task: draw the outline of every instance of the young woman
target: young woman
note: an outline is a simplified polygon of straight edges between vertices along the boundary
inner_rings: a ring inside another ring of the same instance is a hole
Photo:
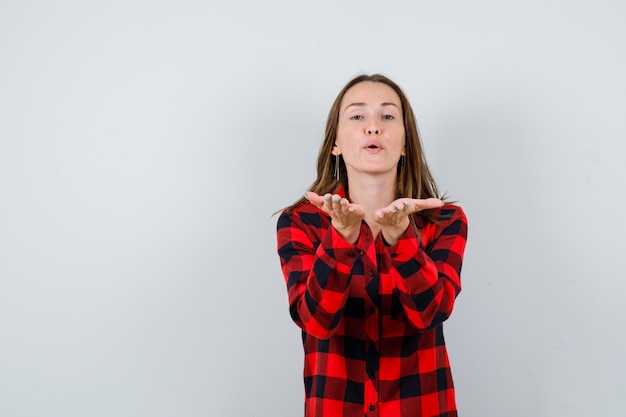
[[[461,208],[444,201],[426,164],[412,108],[400,87],[385,76],[375,74],[356,77],[341,90],[329,113],[325,136],[317,161],[317,178],[303,198],[281,212],[277,226],[277,246],[288,294],[291,317],[302,330],[304,353],[305,416],[326,417],[378,416],[383,417],[457,417],[453,384],[443,334],[443,323],[451,314],[455,299],[461,289],[460,274],[467,233],[467,220]]]

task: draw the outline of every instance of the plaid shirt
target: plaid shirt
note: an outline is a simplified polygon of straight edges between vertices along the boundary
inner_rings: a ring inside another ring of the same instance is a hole
[[[441,325],[451,313],[455,299],[461,289],[460,274],[467,233],[467,220],[461,208],[449,204],[433,211],[440,224],[429,222],[419,215],[413,215],[419,234],[410,226],[396,245],[387,246],[380,234],[375,239],[366,223],[362,223],[358,241],[354,245],[345,241],[331,225],[330,217],[310,203],[295,208],[291,214],[282,213],[277,223],[277,243],[282,269],[287,285],[291,317],[302,330],[304,354],[305,417],[350,417],[354,416],[403,417],[457,417],[453,383]]]

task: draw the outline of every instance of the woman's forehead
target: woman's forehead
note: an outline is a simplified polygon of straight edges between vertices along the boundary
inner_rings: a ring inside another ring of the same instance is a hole
[[[401,100],[397,93],[389,86],[381,82],[376,82],[364,81],[353,86],[346,91],[342,100],[341,105],[342,109],[354,104],[367,105],[374,104],[378,105],[383,104],[394,104],[400,108],[401,108]]]

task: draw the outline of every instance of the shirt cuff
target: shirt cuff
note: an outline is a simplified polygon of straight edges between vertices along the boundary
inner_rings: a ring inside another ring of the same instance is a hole
[[[385,242],[386,249],[392,259],[394,264],[403,263],[414,258],[417,253],[421,250],[423,250],[421,239],[416,232],[413,225],[409,225],[396,244],[392,245],[389,245]]]
[[[352,244],[345,240],[333,226],[330,226],[322,240],[317,253],[329,262],[331,259],[336,262],[338,271],[349,273],[359,255],[362,251],[359,246],[363,233],[361,233],[356,243]],[[324,254],[320,253],[320,249]]]

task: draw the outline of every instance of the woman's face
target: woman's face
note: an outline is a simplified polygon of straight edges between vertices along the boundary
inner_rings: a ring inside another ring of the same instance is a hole
[[[339,112],[336,142],[332,153],[343,157],[349,177],[356,175],[378,175],[383,174],[396,175],[397,165],[401,155],[405,155],[405,132],[403,120],[401,100],[392,88],[383,83],[366,81],[355,85],[346,92],[342,100]]]

